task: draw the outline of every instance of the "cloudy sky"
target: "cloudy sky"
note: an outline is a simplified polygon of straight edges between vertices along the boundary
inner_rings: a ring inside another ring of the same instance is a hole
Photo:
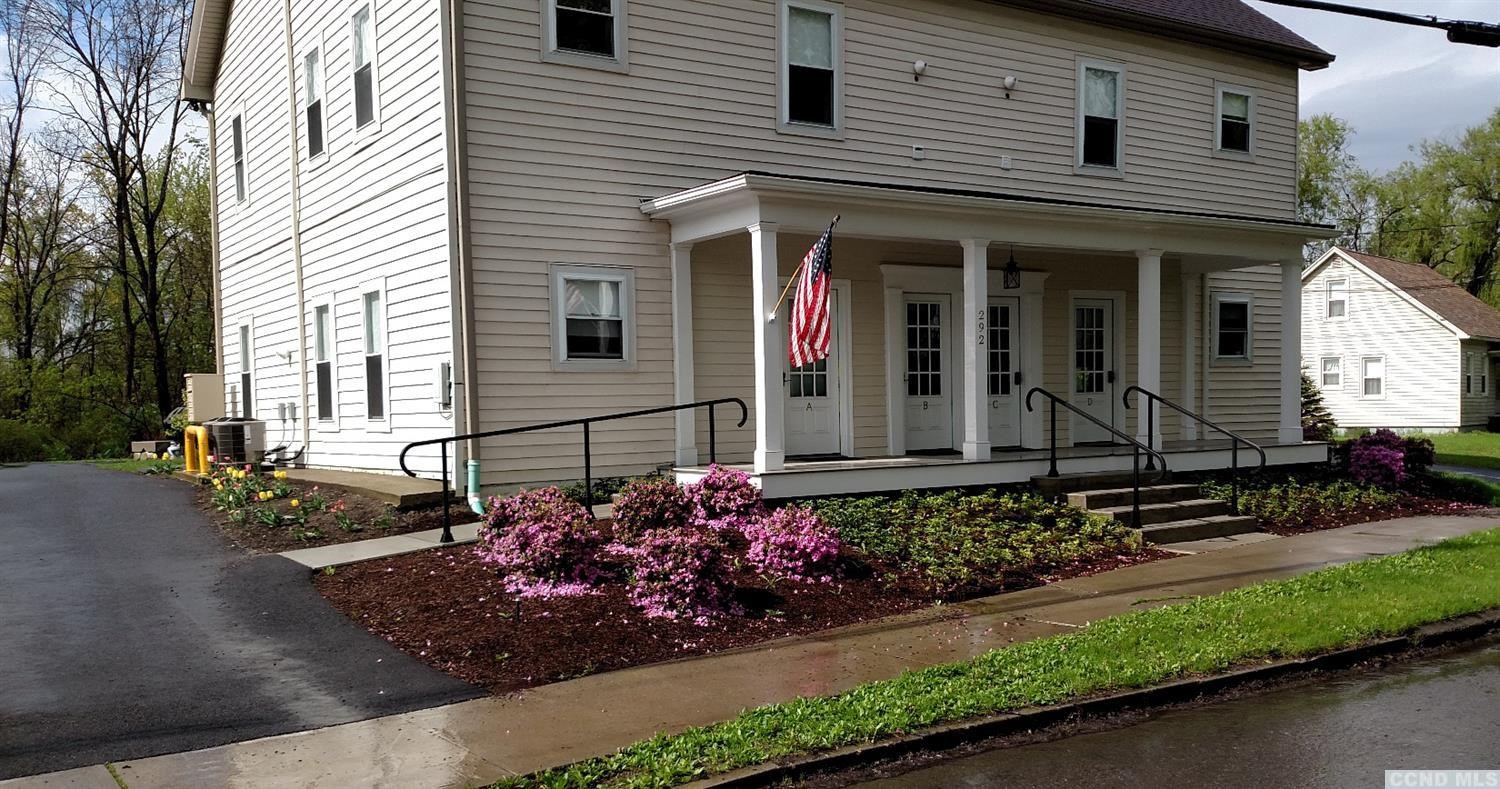
[[[1409,147],[1425,137],[1455,139],[1466,128],[1478,124],[1500,105],[1500,49],[1448,43],[1443,31],[1251,1],[1252,5],[1338,57],[1329,68],[1301,75],[1301,116],[1329,112],[1350,122],[1357,132],[1351,148],[1364,167],[1381,173],[1414,156]],[[1341,0],[1344,4],[1452,19],[1500,22],[1500,0]]]

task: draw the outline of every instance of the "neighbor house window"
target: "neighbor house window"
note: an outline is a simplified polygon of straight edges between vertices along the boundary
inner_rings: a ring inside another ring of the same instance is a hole
[[[553,272],[554,321],[556,327],[556,361],[565,366],[615,366],[629,362],[631,354],[632,319],[631,312],[633,277],[628,269],[573,266],[555,266]]]
[[[367,3],[360,6],[354,11],[351,21],[351,42],[353,73],[353,92],[355,129],[361,129],[375,123],[378,114],[376,60],[376,35],[372,4]]]
[[[1465,394],[1476,394],[1483,395],[1488,393],[1488,378],[1487,374],[1488,360],[1485,353],[1466,353],[1465,358],[1465,365],[1464,386]]]
[[[336,417],[334,400],[335,394],[335,341],[332,310],[331,304],[321,304],[314,307],[314,349],[317,416],[320,422],[333,422]]]
[[[1326,304],[1325,317],[1331,319],[1338,319],[1346,317],[1347,313],[1348,285],[1348,279],[1327,279],[1326,286]]]
[[[239,382],[243,405],[241,414],[246,417],[253,417],[253,381],[254,359],[252,332],[252,326],[248,324],[241,324],[238,328],[238,343],[240,366]]]
[[[247,198],[247,178],[242,115],[235,115],[231,121],[232,157],[234,175],[235,197],[237,203],[244,203]]]
[[[1342,388],[1342,359],[1338,357],[1322,357],[1321,362],[1321,384],[1322,388],[1337,389]]]
[[[1078,79],[1079,85],[1077,127],[1078,166],[1119,169],[1123,144],[1124,94],[1124,66],[1087,62],[1079,64]]]
[[[1219,360],[1249,360],[1251,356],[1251,304],[1249,296],[1241,294],[1215,294],[1213,300],[1215,358]]]
[[[782,78],[783,84],[782,111],[784,123],[834,128],[838,126],[840,14],[835,6],[803,0],[788,0],[782,4]]]
[[[1254,95],[1247,90],[1236,88],[1221,87],[1218,91],[1218,114],[1217,147],[1219,151],[1248,154],[1252,151],[1254,119]]]
[[[361,299],[366,389],[366,415],[369,420],[384,420],[386,416],[386,395],[384,355],[385,337],[385,322],[382,292],[378,290],[364,292]]]
[[[1379,398],[1384,396],[1385,392],[1384,384],[1385,376],[1385,357],[1365,357],[1361,360],[1362,374],[1362,396],[1369,398]]]
[[[324,126],[322,66],[319,49],[313,48],[304,58],[304,92],[306,103],[304,109],[309,159],[319,156],[324,150]]]

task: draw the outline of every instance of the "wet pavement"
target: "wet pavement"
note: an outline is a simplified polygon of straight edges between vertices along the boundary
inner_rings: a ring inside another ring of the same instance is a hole
[[[249,557],[225,542],[196,508],[190,485],[76,464],[37,464],[0,470],[0,779],[209,746],[367,719],[481,696],[483,691],[431,669],[363,630],[325,603],[308,581],[308,569],[280,556]]]
[[[1396,665],[1376,672],[1349,674],[1325,683],[1298,686],[1201,707],[1160,713],[1136,725],[1032,745],[992,751],[951,761],[896,777],[856,784],[863,789],[910,789],[932,787],[1351,787],[1383,787],[1385,769],[1500,769],[1500,638],[1439,657]]]

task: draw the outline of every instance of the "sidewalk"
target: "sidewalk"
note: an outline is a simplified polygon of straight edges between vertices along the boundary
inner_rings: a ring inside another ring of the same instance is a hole
[[[1385,555],[1496,525],[1495,518],[1444,516],[1402,519],[1257,542],[1117,570],[1042,587],[706,657],[613,672],[541,687],[510,697],[495,697],[333,727],[113,765],[129,789],[168,787],[456,787],[477,784],[609,752],[653,734],[728,719],[743,709],[802,696],[831,694],[868,681],[893,677],[905,670],[971,657],[997,647],[1080,628],[1097,619],[1379,555]],[[37,789],[41,787],[116,787],[105,766],[0,783],[0,789]]]

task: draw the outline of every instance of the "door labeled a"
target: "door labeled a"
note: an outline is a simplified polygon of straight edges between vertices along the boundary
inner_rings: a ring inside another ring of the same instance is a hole
[[[847,454],[847,448],[842,446],[842,405],[841,376],[846,341],[839,330],[840,303],[844,295],[841,287],[830,290],[830,352],[827,358],[799,367],[792,368],[786,348],[786,328],[789,324],[790,304],[783,308],[780,320],[783,326],[783,356],[785,391],[785,451],[788,456],[835,456]]]

